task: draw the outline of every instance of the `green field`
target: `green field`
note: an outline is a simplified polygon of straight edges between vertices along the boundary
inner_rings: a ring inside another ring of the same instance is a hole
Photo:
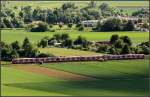
[[[52,54],[56,56],[80,56],[85,55],[83,56],[96,55],[100,55],[100,53],[96,53],[91,51],[84,51],[71,49],[63,48],[59,48],[53,47],[51,48],[39,48],[39,51],[43,53],[47,53]]]
[[[98,96],[129,96],[144,96],[148,95],[148,60],[127,60],[125,61],[96,62],[86,62],[78,63],[80,62],[74,63],[48,64],[44,64],[41,66],[60,70],[88,76],[97,78],[97,80],[93,80],[85,81],[84,80],[78,81],[65,80],[53,78],[40,74],[31,73],[16,69],[12,69],[11,66],[3,66],[2,69],[2,95],[14,95],[20,95],[25,96],[29,95],[38,96],[42,95],[43,96],[60,96],[66,95],[79,96],[91,96],[89,95]],[[113,78],[118,78],[116,79]]]
[[[27,1],[29,2],[23,1],[9,1],[11,2],[7,3],[7,7],[11,8],[15,6],[21,7],[22,6],[26,6],[28,5],[33,7],[34,8],[38,7],[39,6],[39,7],[44,8],[51,8],[62,7],[60,6],[64,3],[70,2],[71,1]],[[137,2],[133,1],[96,1],[97,5],[98,6],[104,2],[108,3],[109,4],[111,5],[109,6],[116,6],[114,7],[121,6],[132,6],[139,7],[148,6],[148,1],[135,1]],[[81,8],[87,6],[90,1],[74,1],[72,0],[71,2],[74,2],[77,6]],[[40,6],[38,5],[40,4]]]
[[[36,43],[41,39],[46,36],[52,37],[54,34],[59,33],[69,33],[69,34],[72,39],[75,39],[80,35],[87,38],[89,40],[94,41],[109,40],[111,36],[111,35],[116,34],[121,35],[119,36],[125,35],[129,36],[134,43],[139,43],[143,42],[148,41],[149,37],[149,33],[147,32],[135,32],[137,31],[131,32],[91,32],[87,31],[81,32],[74,30],[58,30],[55,32],[28,32],[24,30],[2,30],[1,33],[1,40],[6,42],[9,43],[10,43],[17,40],[21,42],[23,41],[25,37],[27,37],[32,41],[30,42]]]

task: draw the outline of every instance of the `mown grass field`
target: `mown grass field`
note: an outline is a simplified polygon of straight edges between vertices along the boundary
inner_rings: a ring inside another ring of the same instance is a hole
[[[91,51],[84,51],[71,49],[63,48],[59,48],[53,47],[51,48],[39,48],[39,51],[43,53],[47,53],[52,54],[56,56],[80,56],[85,55],[83,56],[97,55],[102,55],[100,53],[96,53]]]
[[[38,6],[42,8],[55,8],[62,7],[60,6],[64,3],[71,2],[70,1],[27,1],[29,2],[24,1],[10,1],[7,3],[7,7],[11,8],[15,6],[21,7],[22,6],[26,6],[28,5],[34,7],[32,8],[36,8]],[[104,2],[108,3],[109,4],[111,5],[109,6],[116,6],[114,7],[121,6],[129,6],[127,7],[132,6],[139,7],[139,6],[143,7],[144,6],[148,6],[148,1],[135,1],[137,2],[133,1],[96,1],[97,5],[98,6]],[[76,4],[77,6],[81,8],[87,6],[90,1],[74,1],[72,0],[71,3],[72,2]]]
[[[97,80],[95,80],[83,81],[85,80],[75,81],[58,79],[50,77],[40,74],[31,73],[16,69],[12,69],[11,66],[3,66],[2,69],[2,95],[20,95],[25,96],[29,95],[38,96],[42,95],[43,96],[61,96],[65,95],[76,96],[91,96],[89,95],[96,96],[134,96],[147,96],[148,94],[148,60],[123,60],[125,61],[94,62],[84,62],[80,63],[80,62],[73,63],[49,64],[44,64],[40,66],[45,67],[74,73],[97,78]],[[119,79],[114,79],[114,78],[118,78]]]
[[[130,37],[133,43],[139,43],[143,42],[148,41],[149,37],[149,33],[147,32],[135,32],[137,31],[131,32],[93,32],[87,31],[81,32],[74,30],[58,30],[55,32],[28,32],[24,30],[2,30],[1,33],[1,40],[6,42],[9,43],[10,43],[17,40],[20,42],[22,42],[26,36],[27,37],[28,37],[32,43],[36,43],[41,39],[46,36],[52,37],[54,34],[59,33],[69,33],[70,37],[73,39],[75,39],[80,35],[87,38],[88,40],[93,41],[98,41],[109,40],[110,38],[113,34],[117,34],[121,36],[124,35],[126,35]]]

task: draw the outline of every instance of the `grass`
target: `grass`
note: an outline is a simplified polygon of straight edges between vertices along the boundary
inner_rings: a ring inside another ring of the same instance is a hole
[[[43,53],[48,53],[52,54],[56,56],[76,56],[89,55],[100,55],[100,53],[98,53],[87,51],[76,50],[64,48],[59,48],[53,47],[55,48],[39,48],[39,51]]]
[[[135,43],[140,43],[146,41],[148,41],[149,37],[149,33],[147,32],[135,32],[137,31],[131,32],[91,32],[87,31],[81,32],[74,30],[58,30],[55,32],[28,32],[24,30],[20,30],[16,29],[17,30],[13,29],[15,30],[2,30],[1,32],[1,36],[2,36],[1,40],[6,42],[9,43],[10,43],[17,40],[20,42],[22,42],[26,36],[27,37],[31,40],[32,43],[37,43],[37,41],[38,41],[42,38],[46,36],[52,37],[54,34],[59,33],[69,33],[70,37],[73,39],[75,39],[80,35],[87,38],[88,40],[93,41],[105,40],[109,40],[110,38],[113,34],[117,34],[121,36],[124,35],[126,35],[130,37],[134,44]]]
[[[66,71],[94,77],[98,78],[100,80],[80,81],[75,81],[56,79],[49,77],[43,75],[30,73],[28,72],[24,72],[20,70],[12,69],[11,66],[3,66],[2,69],[2,95],[8,96],[9,95],[14,96],[18,95],[19,96],[26,96],[30,95],[37,96],[43,95],[42,96],[61,96],[65,95],[76,96],[125,96],[147,96],[148,94],[148,79],[144,79],[144,77],[148,77],[148,60],[131,60],[129,61],[123,61],[101,62],[95,62],[75,63],[47,64],[43,64],[42,66]],[[119,79],[120,80],[115,80],[111,78],[118,77]],[[131,78],[127,80],[123,79],[123,77],[127,77]]]
[[[69,72],[80,74],[88,76],[95,77],[99,79],[103,79],[120,78],[118,79],[125,78],[148,78],[148,60],[123,60],[119,61],[115,61],[101,62],[88,62],[70,63],[66,63],[59,65],[61,64],[49,64],[41,65],[50,68],[52,68]]]
[[[21,7],[24,6],[32,6],[34,8],[38,7],[39,6],[39,7],[44,8],[56,8],[61,7],[64,2],[70,2],[70,1],[27,1],[29,2],[23,1],[9,1],[11,2],[7,3],[7,7],[11,8],[15,6]],[[137,2],[133,1],[96,1],[97,5],[97,7],[104,2],[108,3],[109,4],[111,5],[109,6],[116,6],[114,7],[121,6],[130,6],[139,7],[148,6],[148,1],[135,1]],[[80,8],[87,6],[89,1],[71,1],[72,2],[74,2],[76,6],[78,6]],[[38,5],[40,4],[40,6]]]

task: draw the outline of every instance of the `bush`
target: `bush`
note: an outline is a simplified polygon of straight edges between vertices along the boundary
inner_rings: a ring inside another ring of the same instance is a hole
[[[127,36],[123,36],[119,38],[122,39],[124,43],[128,44],[130,47],[132,44],[132,43],[131,39]]]
[[[42,39],[41,40],[38,44],[38,47],[40,47],[44,48],[48,46],[48,40],[44,38]]]
[[[106,45],[100,45],[97,50],[96,52],[105,53],[107,52],[108,46]]]
[[[110,39],[110,43],[113,44],[119,39],[119,36],[117,34],[113,34],[115,35],[112,35]]]
[[[122,24],[120,19],[115,18],[111,18],[107,20],[100,26],[102,28],[96,28],[101,30],[99,31],[118,31],[122,30],[121,27]]]
[[[12,49],[17,50],[19,50],[21,48],[18,41],[14,41],[16,42],[12,42],[11,45]]]
[[[84,30],[84,26],[80,26],[78,29],[78,31],[83,31]]]
[[[40,21],[35,21],[37,22],[32,22],[32,23],[28,25],[27,29],[31,32],[44,32],[49,30],[48,24],[44,22]]]
[[[122,49],[121,55],[122,54],[129,54],[131,52],[130,48],[126,43],[123,48]]]

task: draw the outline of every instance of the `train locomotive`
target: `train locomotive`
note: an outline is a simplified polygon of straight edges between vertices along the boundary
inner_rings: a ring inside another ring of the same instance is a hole
[[[123,55],[103,55],[87,56],[64,56],[52,57],[36,58],[16,58],[12,59],[12,64],[38,64],[36,63],[40,64],[45,63],[60,62],[73,62],[88,61],[100,61],[115,60],[120,60],[135,59],[144,59],[145,55],[144,57],[144,54],[127,54]]]

